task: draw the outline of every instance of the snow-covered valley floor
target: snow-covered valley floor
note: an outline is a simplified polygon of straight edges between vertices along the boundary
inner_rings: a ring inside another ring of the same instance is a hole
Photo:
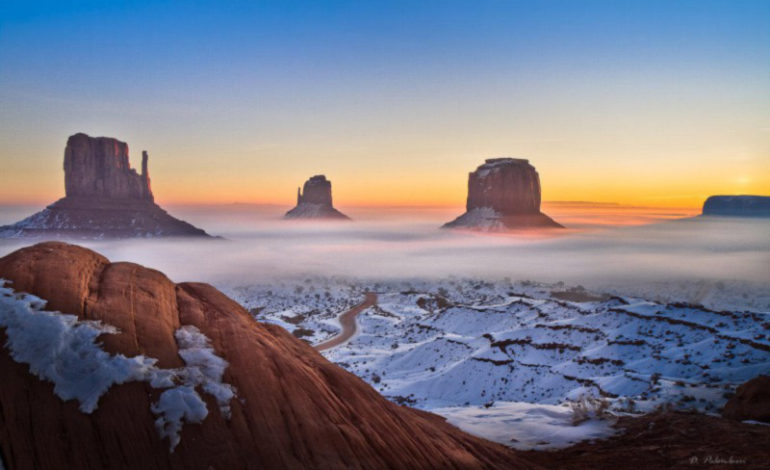
[[[257,320],[278,324],[314,345],[339,333],[338,315],[362,301],[365,292],[376,292],[379,302],[358,315],[358,331],[350,341],[322,353],[329,359],[360,377],[393,401],[438,413],[466,431],[518,448],[547,448],[611,434],[612,415],[647,412],[661,406],[717,413],[736,386],[760,374],[770,374],[770,313],[758,311],[721,311],[682,302],[655,302],[639,298],[590,292],[578,286],[503,281],[491,282],[469,279],[421,281],[353,282],[342,278],[316,278],[299,281],[234,287],[223,289],[250,310]]]

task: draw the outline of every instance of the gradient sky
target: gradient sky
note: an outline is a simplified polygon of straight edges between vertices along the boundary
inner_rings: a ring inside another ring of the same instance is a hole
[[[517,156],[530,159],[540,172],[544,200],[617,202],[626,204],[695,207],[709,194],[770,194],[770,1],[485,1],[185,2],[41,2],[1,0],[0,9],[0,202],[50,202],[64,194],[61,165],[66,137],[77,132],[116,137],[130,144],[133,165],[138,165],[141,149],[149,150],[154,193],[161,203],[250,202],[292,204],[297,186],[313,174],[324,173],[332,180],[336,205],[396,204],[413,205],[463,205],[468,173],[489,156]]]

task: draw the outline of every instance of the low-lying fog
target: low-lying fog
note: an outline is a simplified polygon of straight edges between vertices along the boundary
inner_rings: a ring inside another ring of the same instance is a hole
[[[595,290],[666,299],[672,298],[765,309],[770,302],[770,220],[691,218],[692,212],[658,210],[572,203],[547,205],[543,211],[570,228],[558,234],[492,235],[439,230],[439,226],[463,212],[458,209],[341,209],[356,220],[352,222],[321,223],[284,221],[280,219],[285,207],[242,205],[198,207],[167,207],[169,212],[226,239],[222,240],[190,240],[168,239],[76,242],[99,251],[113,261],[132,261],[163,271],[175,281],[202,281],[220,285],[238,285],[296,276],[345,276],[369,279],[455,277],[563,282]],[[11,223],[34,211],[0,207],[0,224]],[[1,240],[1,256],[31,241]]]

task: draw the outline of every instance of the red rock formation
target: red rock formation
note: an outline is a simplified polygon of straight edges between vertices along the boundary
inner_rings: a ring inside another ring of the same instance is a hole
[[[147,151],[142,152],[142,175],[130,168],[127,144],[116,139],[104,137],[93,138],[81,133],[69,137],[65,151],[64,166],[66,196],[43,210],[13,225],[0,227],[0,238],[14,237],[51,238],[110,238],[176,236],[195,236],[208,237],[206,232],[170,215],[155,203],[150,186]]]
[[[741,421],[746,420],[752,420],[770,423],[770,376],[760,375],[738,387],[734,396],[725,404],[722,415],[727,418]]]
[[[443,226],[447,228],[462,228],[492,230],[497,231],[511,229],[541,227],[562,227],[540,211],[541,195],[539,175],[533,166],[526,159],[502,158],[487,159],[485,163],[469,174],[466,213]]]
[[[477,208],[491,208],[503,215],[522,214],[536,214],[540,212],[541,194],[539,176],[534,167],[526,159],[502,158],[487,159],[485,163],[469,174],[466,210],[471,210]]]
[[[327,180],[324,175],[316,175],[307,180],[304,184],[301,193],[298,187],[297,196],[297,206],[286,213],[285,218],[293,219],[300,218],[319,218],[342,219],[350,219],[334,208],[332,203],[331,182]]]
[[[127,198],[153,201],[153,197],[149,183],[149,175],[147,171],[147,153],[143,151],[142,174],[138,174],[130,167],[128,145],[114,138],[102,137],[93,138],[83,133],[79,133],[69,137],[65,150],[64,166],[66,195],[107,198]]]
[[[230,401],[232,413],[229,419],[222,415],[213,397],[200,390],[210,412],[200,424],[184,424],[180,443],[172,452],[156,431],[150,406],[158,397],[159,391],[140,381],[110,387],[92,414],[81,413],[75,401],[62,402],[53,392],[52,385],[30,374],[27,366],[13,361],[6,348],[0,347],[0,450],[9,469],[185,468],[334,469],[420,469],[533,468],[512,450],[463,433],[437,416],[391,403],[358,378],[331,363],[278,326],[257,323],[243,308],[209,285],[193,283],[174,284],[161,273],[130,263],[111,263],[101,255],[73,245],[51,242],[19,250],[0,260],[0,278],[11,280],[14,290],[29,292],[48,300],[47,310],[57,310],[119,327],[120,334],[101,336],[105,350],[130,356],[140,354],[158,358],[161,367],[178,367],[181,363],[173,331],[183,325],[193,325],[209,338],[216,354],[229,363],[223,380],[235,387],[238,397]],[[0,344],[5,344],[5,330],[0,327]]]

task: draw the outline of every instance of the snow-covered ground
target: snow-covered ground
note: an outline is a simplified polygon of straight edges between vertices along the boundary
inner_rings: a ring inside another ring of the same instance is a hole
[[[339,279],[317,279],[229,289],[228,293],[254,311],[256,319],[278,324],[309,342],[318,343],[340,331],[335,316],[363,300],[364,291],[377,292],[379,303],[358,315],[358,333],[347,343],[324,352],[324,356],[362,378],[391,400],[439,413],[463,429],[518,448],[547,448],[611,433],[607,413],[644,413],[663,405],[716,413],[737,385],[760,374],[770,372],[770,313],[757,311],[720,311],[681,302],[655,302],[636,297],[620,296],[557,284],[463,279],[367,282],[359,283]],[[596,417],[573,427],[573,407],[588,400],[595,407],[607,407],[604,418]]]

